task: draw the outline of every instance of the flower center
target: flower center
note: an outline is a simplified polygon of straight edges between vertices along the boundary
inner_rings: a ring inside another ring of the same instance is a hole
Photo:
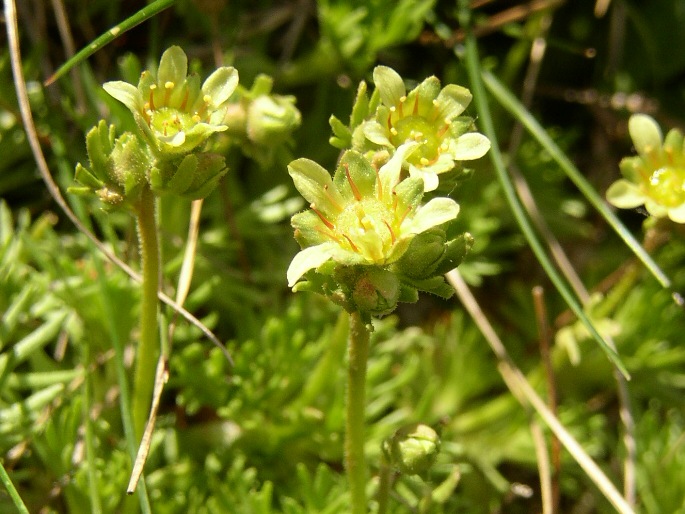
[[[647,187],[647,193],[653,200],[662,205],[669,208],[676,207],[685,203],[685,168],[673,167],[663,167],[654,171],[650,177]]]
[[[383,203],[375,198],[365,198],[360,201],[353,202],[346,206],[338,216],[335,225],[335,232],[341,241],[346,241],[350,246],[352,250],[360,254],[373,263],[384,263],[394,244],[399,224],[396,219],[395,212]]]
[[[394,124],[390,131],[391,135],[390,140],[395,147],[399,147],[402,144],[409,141],[415,141],[423,143],[408,157],[407,161],[412,164],[418,167],[430,164],[436,160],[440,153],[440,145],[442,141],[442,137],[437,133],[434,125],[424,118],[416,115],[410,115],[399,119]]]
[[[172,137],[182,131],[187,130],[195,124],[193,117],[189,114],[174,108],[168,107],[161,107],[155,110],[148,111],[149,119],[149,126],[155,131],[165,137]]]

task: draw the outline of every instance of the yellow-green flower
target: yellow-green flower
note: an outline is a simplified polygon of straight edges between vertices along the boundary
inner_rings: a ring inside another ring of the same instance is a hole
[[[434,198],[421,206],[424,190],[422,177],[401,178],[403,162],[419,145],[413,142],[400,146],[390,160],[378,169],[356,150],[349,150],[344,153],[333,177],[322,167],[309,159],[297,159],[290,164],[289,171],[297,188],[310,205],[310,210],[296,214],[292,219],[296,239],[302,249],[294,258],[287,272],[288,284],[296,290],[307,290],[323,294],[350,311],[357,311],[372,315],[382,315],[391,312],[399,302],[417,301],[419,289],[447,298],[454,292],[445,283],[442,275],[459,264],[471,245],[470,235],[462,235],[450,241],[441,226],[455,219],[459,211],[458,203],[448,197]]]
[[[633,208],[643,205],[651,215],[657,218],[667,217],[678,223],[685,223],[685,151],[683,134],[677,129],[670,130],[664,140],[660,127],[650,116],[643,114],[632,115],[629,121],[629,131],[638,155],[624,158],[619,164],[623,177],[610,186],[607,192],[607,200],[618,208]]]
[[[474,120],[463,114],[472,99],[469,89],[450,83],[442,88],[439,80],[433,76],[426,79],[408,93],[400,75],[389,67],[377,66],[373,73],[376,90],[369,101],[366,97],[366,87],[362,82],[352,116],[350,129],[344,126],[335,118],[330,119],[335,136],[331,140],[333,144],[347,144],[366,155],[375,162],[382,161],[384,155],[389,156],[405,143],[414,142],[418,144],[417,150],[408,155],[404,164],[408,169],[411,176],[421,177],[424,181],[425,191],[433,191],[438,187],[439,181],[438,175],[455,169],[461,161],[475,160],[483,156],[490,148],[490,141],[483,135],[474,131]]]
[[[386,266],[401,258],[414,236],[457,217],[459,210],[458,204],[450,198],[436,198],[419,208],[423,193],[422,179],[411,178],[400,181],[402,161],[417,145],[402,145],[390,161],[376,171],[362,155],[354,151],[344,153],[333,179],[325,169],[309,159],[298,159],[289,165],[289,172],[302,196],[310,202],[311,210],[293,216],[292,224],[295,229],[295,237],[304,249],[294,257],[287,274],[288,282],[291,287],[307,272],[330,260],[346,265],[369,265]]]
[[[103,87],[112,96],[126,105],[132,112],[136,122],[148,143],[163,156],[173,157],[190,152],[205,141],[214,133],[226,130],[225,117],[227,102],[238,85],[238,73],[233,67],[219,67],[201,85],[199,77],[193,74],[187,75],[188,64],[186,55],[180,47],[172,46],[163,53],[156,73],[147,70],[142,73],[137,87],[122,81],[106,82]]]

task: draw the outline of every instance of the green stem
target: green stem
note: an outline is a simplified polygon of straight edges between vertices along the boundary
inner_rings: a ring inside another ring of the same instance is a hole
[[[369,348],[369,332],[359,312],[352,312],[350,316],[348,376],[345,452],[345,465],[350,486],[352,514],[363,514],[367,513],[366,488],[366,478],[367,472],[364,451],[365,439],[364,435],[366,392],[366,373]]]
[[[377,495],[378,509],[376,514],[387,514],[392,481],[392,469],[383,457],[379,473],[379,483]]]
[[[140,312],[140,339],[138,344],[136,366],[134,380],[134,392],[132,406],[135,435],[139,441],[142,436],[149,413],[154,384],[155,371],[159,349],[158,306],[158,298],[160,261],[157,233],[155,196],[149,188],[145,187],[142,193],[137,213],[138,233],[141,255],[141,265],[143,278],[141,307]]]

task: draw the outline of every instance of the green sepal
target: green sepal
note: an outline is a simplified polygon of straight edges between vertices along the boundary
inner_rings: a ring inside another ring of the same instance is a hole
[[[150,172],[150,185],[153,191],[158,194],[166,194],[170,193],[188,198],[193,200],[203,198],[210,194],[220,179],[227,171],[224,157],[217,154],[205,152],[203,153],[189,154],[182,158],[176,160],[159,162]]]
[[[336,116],[332,115],[329,119],[329,125],[330,125],[334,135],[329,138],[329,143],[333,146],[340,149],[345,149],[350,147],[352,138],[352,133],[348,126],[345,126]]]
[[[103,182],[94,176],[89,170],[84,167],[79,163],[77,163],[74,177],[77,182],[81,183],[85,187],[81,188],[74,187],[73,189],[83,189],[87,190],[100,188],[103,184]]]
[[[442,298],[447,299],[451,298],[454,293],[454,289],[446,283],[443,276],[436,276],[428,279],[417,279],[403,278],[403,282],[405,282],[409,285],[421,291],[433,294]]]
[[[409,285],[401,281],[400,286],[400,292],[398,302],[405,303],[416,303],[419,298],[418,290],[416,288]]]
[[[461,234],[447,243],[445,251],[438,265],[435,269],[435,274],[443,275],[459,266],[463,261],[472,248],[474,240],[472,235],[468,232]]]
[[[181,161],[176,170],[164,186],[165,189],[176,194],[183,195],[190,187],[197,171],[199,159],[195,154],[187,154]]]
[[[435,270],[441,261],[446,251],[446,235],[444,230],[437,227],[416,235],[411,242],[408,249],[395,265],[396,269],[405,276],[417,279],[424,279],[436,275]]]
[[[362,123],[366,119],[369,114],[370,104],[367,92],[368,87],[365,81],[361,81],[358,87],[355,100],[350,117],[350,126],[355,127]]]
[[[115,139],[115,129],[114,125],[108,126],[105,120],[100,120],[97,126],[92,128],[86,135],[86,147],[90,162],[93,175],[103,182],[108,181],[110,172],[108,158],[112,151]]]

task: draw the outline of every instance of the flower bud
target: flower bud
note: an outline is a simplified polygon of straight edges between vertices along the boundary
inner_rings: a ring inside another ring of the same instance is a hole
[[[377,268],[371,267],[358,277],[352,291],[352,298],[356,307],[359,312],[366,312],[375,316],[381,316],[389,314],[396,308],[400,293],[400,284],[399,280],[394,273]]]
[[[98,125],[90,130],[86,137],[86,145],[90,163],[90,170],[78,163],[76,167],[75,179],[83,187],[72,187],[70,191],[79,194],[94,194],[108,207],[130,206],[138,200],[140,192],[147,179],[147,174],[153,159],[146,146],[135,135],[128,132],[122,134],[119,138],[115,138],[115,126],[108,126],[102,119]]]
[[[150,172],[150,184],[153,191],[157,193],[173,193],[193,200],[206,197],[214,188],[219,180],[227,171],[224,157],[219,155],[206,152],[190,154],[180,159],[159,162]]]
[[[419,423],[399,429],[392,437],[383,442],[382,449],[386,458],[391,465],[406,475],[415,475],[427,472],[434,463],[440,450],[440,438],[437,432],[426,424]]]
[[[263,95],[253,100],[247,112],[247,134],[249,139],[257,144],[268,145],[276,145],[284,142],[301,123],[300,111],[294,105],[295,100],[293,96]]]

